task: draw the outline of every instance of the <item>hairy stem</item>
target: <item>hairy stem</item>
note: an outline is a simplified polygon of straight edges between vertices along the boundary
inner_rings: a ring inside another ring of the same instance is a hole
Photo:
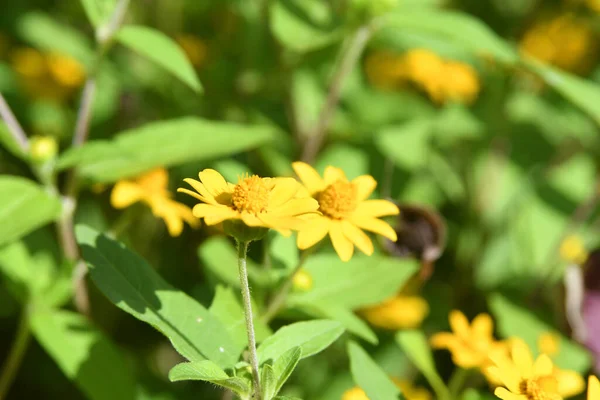
[[[329,125],[335,113],[336,108],[340,98],[341,91],[346,80],[358,62],[361,55],[366,45],[372,34],[372,27],[369,25],[364,25],[358,29],[351,40],[350,44],[345,48],[339,66],[332,79],[327,97],[324,105],[320,112],[318,121],[316,126],[305,144],[302,156],[302,160],[309,163],[314,160],[324,142]]]
[[[29,147],[29,143],[26,134],[11,110],[4,97],[0,93],[0,115],[2,119],[5,123],[9,131],[23,152],[27,152]]]
[[[246,259],[249,242],[242,242],[238,241],[238,263],[240,283],[241,287],[248,340],[248,344],[255,392],[254,399],[260,400],[261,396],[261,392],[259,376],[258,359],[256,349],[256,343],[251,300],[250,290],[247,271],[247,261]]]
[[[12,345],[10,352],[0,375],[0,400],[3,400],[7,395],[11,385],[15,378],[27,349],[30,339],[29,314],[26,307],[21,314],[15,338]]]

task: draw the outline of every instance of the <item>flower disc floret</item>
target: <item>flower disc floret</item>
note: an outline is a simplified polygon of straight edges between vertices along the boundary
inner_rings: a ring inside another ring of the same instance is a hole
[[[354,184],[340,180],[330,185],[318,195],[318,199],[320,207],[319,210],[324,214],[332,218],[339,219],[343,218],[356,209],[357,204],[356,191]]]
[[[272,187],[267,184],[263,178],[253,175],[253,176],[240,179],[239,183],[234,188],[232,195],[232,202],[235,209],[240,212],[248,212],[254,214],[262,213],[268,207],[270,191]]]

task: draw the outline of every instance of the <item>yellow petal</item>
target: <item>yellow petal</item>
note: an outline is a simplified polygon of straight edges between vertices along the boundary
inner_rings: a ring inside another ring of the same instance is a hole
[[[329,231],[330,221],[327,217],[317,216],[305,222],[302,228],[298,233],[297,242],[298,249],[304,250],[311,247],[323,239]]]
[[[229,185],[220,173],[215,170],[211,169],[205,169],[199,173],[199,177],[202,183],[206,188],[210,194],[216,198],[221,194],[225,192],[229,192]]]
[[[565,398],[572,397],[577,395],[583,392],[585,388],[585,382],[583,378],[580,374],[575,371],[567,370],[560,370],[555,368],[553,372],[556,379],[558,383],[558,391],[561,396]]]
[[[297,218],[286,216],[277,216],[270,213],[262,213],[257,215],[257,218],[262,222],[263,226],[274,229],[280,230],[284,232],[288,232],[291,230],[296,230],[304,223]],[[284,236],[289,236],[289,234],[285,234]]]
[[[600,382],[596,376],[591,375],[589,378],[588,385],[588,389],[587,400],[600,400]]]
[[[193,209],[193,215],[197,218],[204,218],[206,224],[210,226],[215,225],[225,220],[230,219],[234,219],[238,218],[238,213],[234,210],[224,206],[218,206],[207,204],[196,204]]]
[[[334,248],[336,252],[342,261],[348,261],[352,258],[354,247],[351,241],[343,234],[341,222],[340,224],[338,221],[331,221],[331,225],[329,230],[329,234]]]
[[[383,236],[393,241],[397,241],[397,236],[395,230],[387,223],[381,220],[375,218],[356,215],[352,215],[350,218],[350,222],[351,222],[360,228]]]
[[[144,197],[144,192],[139,185],[129,181],[119,181],[114,187],[111,194],[110,202],[113,207],[119,209],[125,208],[136,202],[140,200]]]
[[[481,339],[492,339],[493,329],[493,323],[492,319],[489,314],[484,313],[480,313],[482,314],[477,315],[472,322],[471,329],[474,336]]]
[[[533,365],[533,372],[532,370],[534,376],[544,376],[551,375],[553,370],[553,364],[550,358],[546,355],[542,353],[535,361]]]
[[[173,237],[177,237],[182,233],[183,229],[183,222],[181,218],[174,214],[168,213],[162,216],[162,217],[167,227],[169,234]]]
[[[452,330],[458,337],[469,340],[470,339],[470,330],[469,323],[465,315],[461,311],[457,310],[452,310],[449,315],[449,322]]]
[[[525,378],[531,378],[533,371],[533,360],[530,349],[525,342],[519,339],[514,339],[511,351],[512,358],[522,377]]]
[[[271,210],[270,214],[278,216],[293,216],[305,214],[310,213],[316,213],[320,204],[314,199],[309,197],[310,198],[305,198],[291,199],[281,206],[277,208]]]
[[[377,217],[393,215],[397,215],[400,211],[397,206],[393,203],[389,201],[385,200],[369,200],[359,203],[354,213],[364,216]]]
[[[519,395],[509,392],[507,389],[503,388],[496,388],[494,392],[495,395],[501,399],[506,400],[527,400],[527,397],[523,395]]]
[[[194,188],[198,192],[201,197],[200,200],[211,204],[217,204],[215,197],[210,193],[204,185],[200,182],[190,178],[187,178],[183,180]]]
[[[430,343],[433,348],[439,349],[448,348],[452,346],[457,342],[458,338],[454,335],[448,332],[441,332],[433,335],[430,339]]]
[[[247,225],[251,227],[263,227],[265,226],[263,222],[256,216],[247,212],[243,212],[242,214],[241,212],[241,218],[243,222]]]
[[[198,193],[184,188],[179,188],[178,187],[177,192],[187,194],[205,203],[209,203],[206,198],[202,196]]]
[[[136,179],[140,186],[141,186],[146,190],[151,192],[155,192],[166,191],[168,187],[168,173],[166,169],[162,168],[157,168],[148,172]]]
[[[328,186],[338,181],[342,181],[346,182],[348,181],[344,172],[340,169],[332,166],[329,166],[325,168],[324,177],[325,185]]]
[[[365,254],[369,256],[373,254],[374,249],[373,244],[370,238],[360,229],[345,219],[341,221],[343,231],[345,236],[357,247]]]
[[[291,164],[296,174],[310,193],[311,195],[317,192],[322,191],[325,187],[325,183],[316,170],[311,166],[303,162],[295,162]]]
[[[270,200],[269,204],[270,208],[274,209],[283,205],[287,202],[294,197],[298,190],[299,184],[295,179],[291,178],[277,178],[275,185],[270,194]]]
[[[352,180],[352,182],[356,188],[356,192],[357,200],[360,201],[366,200],[372,193],[377,186],[377,182],[372,176],[368,175],[362,175]]]

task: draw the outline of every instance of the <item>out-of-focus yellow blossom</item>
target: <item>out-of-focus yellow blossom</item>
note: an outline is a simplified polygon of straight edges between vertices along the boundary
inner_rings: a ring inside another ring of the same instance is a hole
[[[544,333],[539,336],[537,344],[540,353],[545,354],[551,357],[557,354],[559,350],[559,337],[555,333],[549,332]]]
[[[587,72],[594,66],[598,51],[598,44],[593,29],[583,20],[572,14],[565,14],[548,20],[543,20],[535,24],[525,34],[520,44],[520,51],[543,62],[554,65],[565,70],[582,74]]]
[[[227,220],[242,222],[248,227],[265,228],[272,228],[285,235],[290,235],[292,229],[296,230],[303,222],[297,217],[317,212],[318,203],[313,199],[309,195],[294,178],[264,178],[254,175],[240,178],[237,184],[228,183],[219,172],[211,169],[206,169],[199,173],[199,181],[188,178],[184,180],[197,191],[179,188],[178,191],[188,194],[200,201],[193,209],[193,215],[197,218],[204,218],[206,225],[215,225]]]
[[[313,280],[311,275],[305,269],[300,269],[293,277],[292,281],[294,290],[301,291],[306,291],[310,290],[313,286]]]
[[[432,347],[440,349],[443,348],[447,349],[451,352],[453,361],[455,364],[463,368],[484,368],[489,366],[489,356],[491,352],[497,352],[506,348],[506,343],[495,340],[493,336],[493,324],[492,319],[488,314],[484,313],[477,315],[470,325],[465,315],[461,312],[457,310],[452,310],[449,316],[449,322],[453,333],[446,332],[438,333],[432,336],[430,340]]]
[[[33,136],[30,141],[30,154],[33,160],[43,162],[51,159],[55,157],[58,152],[58,144],[55,138],[51,136]]]
[[[588,381],[588,385],[587,400],[600,400],[600,382],[596,376],[591,375]]]
[[[399,294],[378,305],[361,310],[360,314],[372,325],[379,328],[394,330],[418,328],[429,312],[429,307],[427,302],[422,297]]]
[[[354,246],[358,247],[364,254],[371,255],[374,250],[371,239],[364,233],[362,229],[382,235],[393,241],[397,240],[396,232],[390,225],[378,218],[384,216],[395,215],[399,213],[398,207],[392,202],[385,200],[367,200],[374,190],[377,183],[371,175],[363,175],[349,181],[341,169],[329,166],[325,170],[323,179],[314,168],[304,162],[294,162],[292,167],[308,191],[318,202],[320,215],[311,215],[298,233],[297,244],[300,249],[307,249],[321,241],[328,233],[334,248],[341,260],[346,261],[350,260],[354,251]]]
[[[111,205],[118,209],[123,209],[139,201],[146,203],[151,209],[155,216],[163,219],[167,225],[168,231],[171,236],[179,236],[183,229],[183,221],[187,222],[191,227],[199,227],[199,221],[195,219],[190,208],[185,205],[171,199],[172,194],[168,189],[168,174],[166,170],[162,168],[157,168],[133,180],[122,180],[116,183],[111,193]]]
[[[406,380],[396,379],[392,379],[396,385],[400,390],[402,394],[404,399],[409,400],[431,400],[432,398],[431,393],[425,389],[420,387],[416,387],[412,385],[412,383]],[[354,387],[354,388],[347,390],[342,396],[341,400],[369,400],[369,399],[364,391],[358,387]]]
[[[208,48],[204,41],[192,35],[188,34],[183,34],[176,37],[176,40],[186,54],[189,60],[194,67],[198,68],[204,65],[207,58],[208,52]]]
[[[587,0],[586,3],[587,6],[592,10],[600,13],[600,0]],[[599,398],[600,400],[600,397]]]
[[[570,263],[573,263],[579,265],[583,265],[588,257],[588,253],[581,238],[576,235],[568,235],[562,242],[560,246],[559,252],[562,259]]]
[[[504,400],[563,400],[559,390],[559,382],[552,373],[554,368],[552,361],[546,354],[542,354],[534,361],[530,351],[526,344],[522,340],[518,339],[511,342],[510,356],[492,352],[490,357],[494,365],[488,368],[488,373],[501,382],[503,387],[496,388],[494,394]]]
[[[575,371],[561,369],[554,365],[552,372],[552,374],[558,383],[558,390],[561,396],[566,398],[571,397],[583,392],[585,388],[585,382],[582,376]],[[559,335],[549,332],[541,335],[538,339],[538,349],[540,353],[551,357],[559,353],[560,348]]]
[[[85,71],[82,65],[74,59],[67,56],[56,53],[44,53],[32,48],[19,48],[11,52],[11,61],[13,68],[19,77],[21,83],[28,95],[34,98],[48,99],[58,101],[63,101],[73,94],[75,90],[81,86],[85,79]]]
[[[371,83],[379,87],[389,89],[395,89],[407,83],[412,83],[427,94],[434,102],[441,104],[452,101],[471,103],[476,99],[480,89],[479,80],[476,71],[468,64],[444,59],[433,52],[425,49],[413,49],[400,56],[389,52],[380,52],[370,55],[367,59],[365,65],[365,71]]]

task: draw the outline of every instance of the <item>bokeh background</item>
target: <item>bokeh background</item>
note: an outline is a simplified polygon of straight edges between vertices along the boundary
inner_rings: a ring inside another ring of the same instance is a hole
[[[132,0],[124,23],[151,26],[179,43],[203,86],[203,94],[195,91],[155,62],[121,44],[115,44],[98,69],[89,140],[107,139],[150,122],[195,116],[213,120],[272,127],[273,139],[245,152],[199,162],[188,162],[169,168],[169,186],[173,192],[184,177],[195,176],[200,169],[213,166],[234,182],[239,172],[250,171],[267,176],[292,174],[290,163],[302,156],[339,70],[340,53],[351,44],[355,30],[367,22],[379,25],[345,78],[322,146],[310,161],[319,169],[329,164],[343,168],[350,178],[367,172],[379,180],[378,195],[412,206],[425,207],[443,220],[433,230],[446,226],[445,235],[436,230],[429,239],[445,251],[428,272],[427,280],[411,288],[429,304],[423,327],[428,333],[446,329],[448,312],[455,307],[470,315],[490,310],[500,325],[521,311],[570,336],[563,308],[562,274],[568,262],[580,262],[598,243],[598,163],[600,152],[600,0],[296,0]],[[82,90],[94,59],[94,29],[79,1],[3,0],[0,15],[0,90],[31,139],[35,136],[42,159],[57,145],[59,153],[70,146]],[[215,262],[198,256],[198,247],[218,231],[186,227],[180,237],[171,237],[162,221],[141,203],[120,211],[110,205],[111,182],[90,179],[82,187],[75,219],[103,230],[118,230],[121,239],[150,262],[168,282],[209,305],[217,282]],[[138,400],[220,399],[222,395],[215,387],[194,383],[169,384],[165,374],[179,359],[165,337],[116,308],[90,283],[90,306],[93,322],[121,349],[136,383]],[[67,377],[44,348],[33,338],[8,399],[85,399],[76,381]],[[301,363],[290,382],[291,392],[306,399],[333,400],[352,385],[343,344]],[[7,356],[22,306],[7,277],[0,275],[0,361]],[[390,375],[414,375],[413,368],[385,330],[377,330],[381,343],[368,349]],[[0,148],[0,173],[34,178],[27,164],[5,146]],[[453,368],[448,353],[436,352],[437,367],[445,378]],[[60,259],[53,230],[49,227],[40,234]],[[584,349],[578,347],[577,364],[592,365]],[[291,314],[274,321],[274,327],[298,316]],[[419,224],[404,223],[414,229],[405,236],[419,235]],[[258,246],[250,255],[259,262],[264,255]],[[177,141],[180,133],[175,129],[166,141]],[[191,200],[177,194],[178,201],[192,205]],[[412,247],[409,256],[423,255]],[[109,388],[112,382],[96,382]]]

